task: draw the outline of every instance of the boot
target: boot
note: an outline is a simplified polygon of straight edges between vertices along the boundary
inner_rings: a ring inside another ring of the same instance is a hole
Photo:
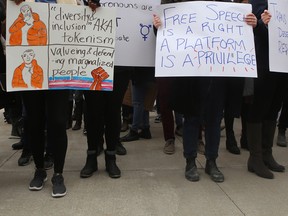
[[[224,176],[218,168],[216,164],[216,160],[214,159],[207,159],[206,162],[205,171],[209,176],[210,174],[211,179],[215,182],[221,183],[219,182],[224,182]]]
[[[96,151],[89,151],[88,149],[87,154],[86,163],[83,169],[81,170],[80,175],[81,178],[87,178],[93,175],[93,173],[97,171],[98,170],[97,155]]]
[[[199,181],[199,174],[197,170],[197,167],[195,161],[195,157],[191,157],[193,158],[187,158],[186,161],[185,173],[185,177],[187,180],[195,182],[195,181]]]
[[[265,121],[263,122],[262,133],[262,140],[263,158],[264,164],[271,170],[277,172],[284,172],[285,168],[285,167],[277,163],[274,158],[272,154],[272,150],[274,138],[275,131],[276,125],[276,121]]]
[[[117,178],[121,177],[121,172],[116,163],[116,158],[115,154],[109,154],[109,152],[107,151],[105,151],[105,160],[106,170],[110,177],[113,178]]]
[[[132,141],[139,140],[140,137],[138,132],[131,129],[130,129],[129,133],[123,137],[120,138],[120,142],[128,142]]]
[[[234,119],[234,117],[231,117],[227,115],[226,114],[224,119],[225,121],[226,139],[226,148],[230,153],[235,154],[240,154],[240,150],[237,145],[237,141],[236,141],[233,129]]]
[[[287,142],[285,133],[286,129],[278,128],[277,144],[278,146],[283,147],[287,147]]]
[[[248,171],[250,172],[254,172],[259,176],[263,178],[271,179],[275,178],[272,172],[266,167],[263,161],[262,152],[262,124],[260,123],[247,123],[247,136],[250,154],[248,161]]]

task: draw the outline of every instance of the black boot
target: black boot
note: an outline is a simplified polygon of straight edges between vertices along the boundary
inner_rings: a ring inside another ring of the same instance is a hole
[[[225,115],[224,121],[225,121],[226,139],[226,148],[230,153],[235,154],[240,154],[240,150],[237,145],[237,141],[236,141],[233,129],[234,119],[235,118],[227,115]]]
[[[117,178],[121,177],[121,172],[116,163],[116,158],[115,154],[111,154],[110,156],[106,150],[105,152],[105,160],[106,170],[110,177],[113,178]]]
[[[86,163],[83,169],[81,170],[80,175],[81,178],[87,178],[93,175],[93,173],[97,171],[98,170],[97,155],[96,151],[87,151],[87,154]]]
[[[145,128],[144,130],[143,128],[139,134],[139,137],[142,138],[147,139],[151,139],[152,138],[150,130],[150,128]]]
[[[199,174],[197,170],[197,167],[195,161],[195,157],[191,158],[187,158],[186,161],[185,173],[185,177],[187,180],[195,182],[195,181],[199,181]]]
[[[120,141],[119,140],[116,144],[116,154],[119,155],[126,155],[127,154],[127,150],[126,149]]]
[[[206,160],[205,172],[209,175],[210,175],[211,179],[215,182],[224,182],[224,176],[218,168],[216,164],[216,160],[214,159],[208,159],[210,160]]]
[[[266,167],[263,161],[262,152],[262,124],[260,123],[247,123],[247,136],[250,154],[248,161],[248,171],[250,172],[254,172],[259,176],[263,178],[271,179],[275,178],[272,172]]]
[[[120,138],[120,141],[123,142],[128,142],[132,141],[139,140],[139,134],[138,132],[131,129],[130,129],[129,133],[123,137]]]
[[[265,121],[263,122],[262,133],[262,140],[263,156],[263,160],[265,165],[271,170],[277,172],[284,172],[285,168],[285,167],[277,163],[274,158],[272,154],[272,150],[274,138],[275,131],[276,125],[276,121]]]
[[[14,150],[18,150],[23,149],[23,143],[21,139],[19,142],[12,144],[12,149]]]

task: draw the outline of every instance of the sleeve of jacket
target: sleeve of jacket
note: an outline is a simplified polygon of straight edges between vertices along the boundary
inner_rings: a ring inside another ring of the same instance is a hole
[[[261,18],[261,14],[267,9],[268,5],[267,0],[250,0],[250,2],[252,6],[252,13],[256,16],[258,21],[257,22],[257,26],[253,29],[256,36],[257,35],[263,35],[263,36],[268,34],[268,29],[266,25],[263,22]]]

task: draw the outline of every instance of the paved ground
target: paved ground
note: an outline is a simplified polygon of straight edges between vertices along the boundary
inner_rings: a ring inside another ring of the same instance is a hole
[[[127,156],[117,156],[118,164],[122,171],[122,177],[118,179],[110,179],[104,171],[104,158],[102,154],[99,159],[99,171],[89,179],[80,179],[79,173],[85,162],[86,137],[82,135],[82,131],[76,131],[68,130],[69,142],[64,176],[68,192],[65,198],[57,199],[51,198],[51,182],[49,178],[42,192],[32,192],[28,190],[28,185],[34,172],[34,167],[33,163],[25,167],[18,167],[17,162],[21,152],[12,150],[11,145],[17,140],[9,139],[11,125],[4,124],[2,112],[0,114],[0,216],[44,216],[48,215],[59,216],[73,215],[126,216],[184,216],[188,215],[199,216],[240,216],[244,215],[251,216],[288,216],[288,172],[282,173],[275,173],[275,180],[262,179],[247,171],[246,164],[248,152],[243,150],[240,156],[230,154],[225,149],[224,132],[221,139],[221,143],[218,164],[225,177],[225,183],[215,183],[204,173],[205,157],[200,154],[197,159],[201,180],[195,183],[187,181],[184,177],[184,170],[185,162],[182,155],[182,147],[181,138],[177,136],[176,147],[177,152],[173,155],[165,155],[162,150],[164,144],[161,125],[153,122],[153,112],[151,119],[152,140],[141,140],[124,144],[128,152]],[[287,155],[288,149],[275,146],[273,150],[276,158],[287,167],[288,161]],[[240,126],[237,120],[236,125],[237,140],[239,140]],[[54,174],[50,170],[48,174],[50,178]]]

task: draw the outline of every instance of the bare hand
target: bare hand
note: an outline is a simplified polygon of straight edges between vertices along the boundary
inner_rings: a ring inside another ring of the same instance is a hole
[[[270,21],[272,16],[271,15],[269,11],[267,10],[263,10],[265,11],[261,14],[261,18],[264,24],[267,25]]]
[[[153,18],[153,26],[154,24],[155,28],[159,29],[157,28],[161,27],[162,23],[160,18],[156,15],[154,13]]]
[[[100,5],[90,0],[88,0],[88,6],[93,10],[91,11],[96,11],[97,8],[101,6]]]
[[[257,20],[256,16],[252,13],[248,13],[250,14],[247,14],[245,18],[245,22],[249,25],[251,25],[254,29],[257,25]]]

